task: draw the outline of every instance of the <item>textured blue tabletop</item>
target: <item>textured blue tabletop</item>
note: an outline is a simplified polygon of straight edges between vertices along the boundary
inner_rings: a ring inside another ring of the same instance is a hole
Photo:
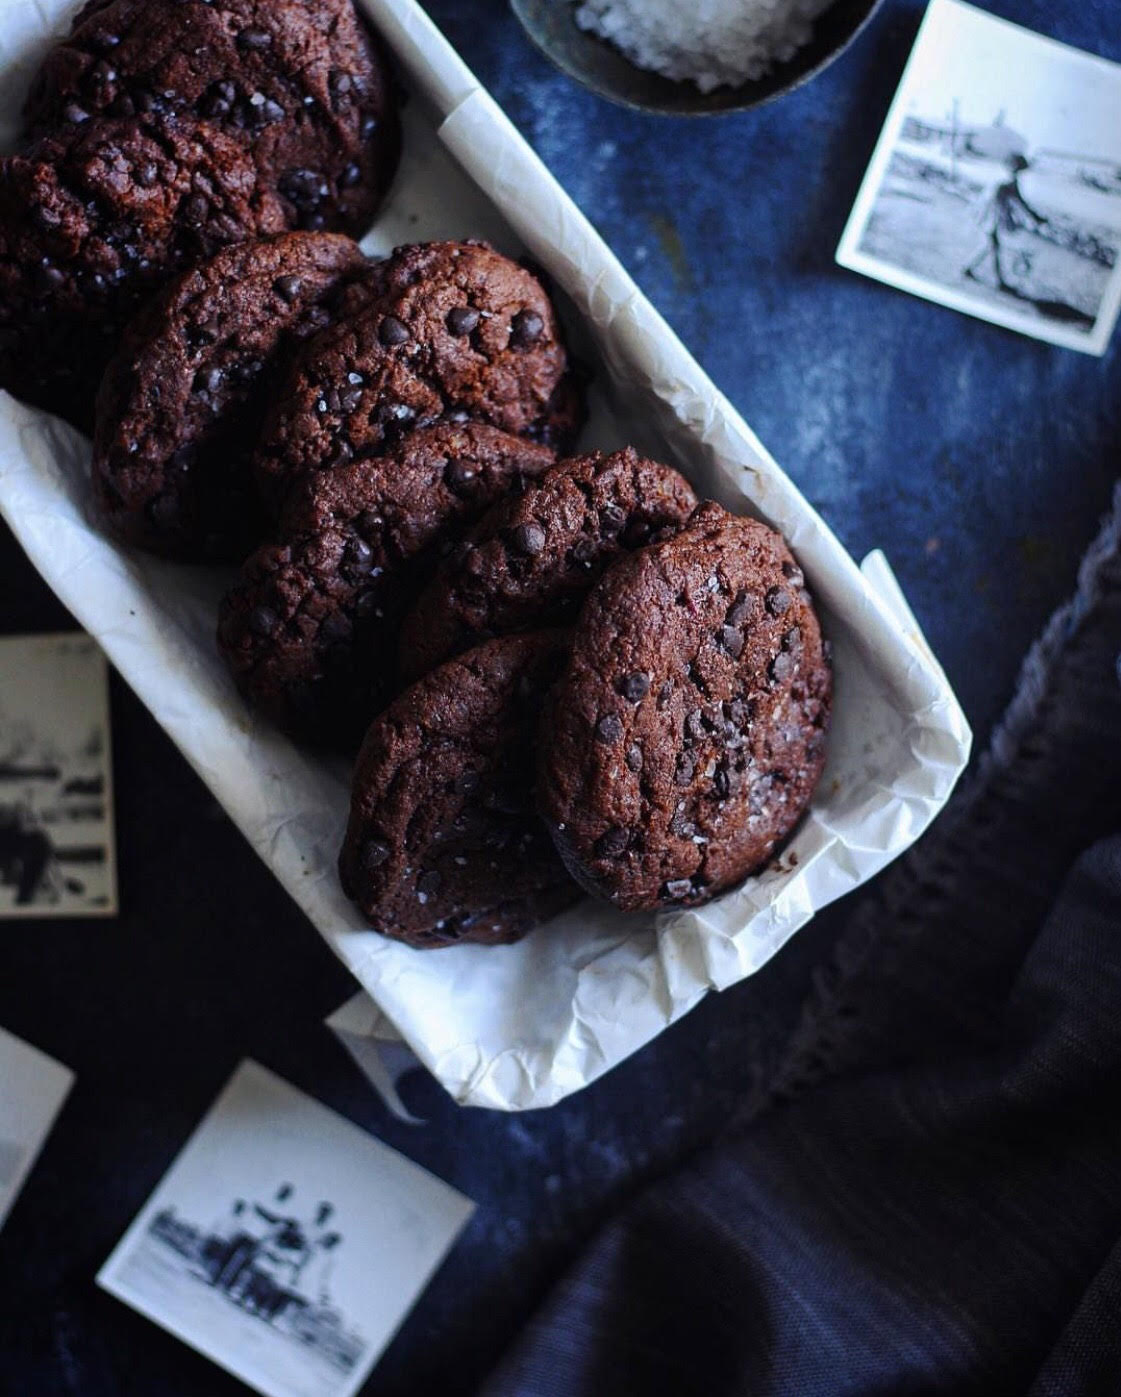
[[[565,1259],[616,1201],[713,1132],[748,1094],[796,1019],[800,1000],[854,901],[817,919],[758,977],[716,998],[593,1088],[549,1112],[515,1118],[458,1110],[419,1075],[403,1091],[426,1125],[406,1127],[389,1116],[320,1021],[350,993],[349,980],[131,695],[118,683],[113,690],[123,915],[115,923],[5,923],[0,938],[0,1023],[74,1067],[78,1085],[0,1238],[0,1393],[233,1395],[240,1385],[92,1286],[92,1276],[238,1060],[251,1055],[445,1177],[480,1203],[474,1222],[369,1381],[369,1394],[468,1393]],[[529,47],[502,0],[430,0],[430,11],[718,383],[858,559],[873,546],[885,549],[982,742],[1012,689],[1021,656],[1051,611],[1072,588],[1077,563],[1106,504],[1121,453],[1121,352],[1098,360],[1015,336],[837,269],[833,254],[922,13],[914,0],[889,0],[853,49],[810,85],[759,112],[701,121],[654,119],[614,108],[564,79]],[[994,0],[990,10],[1111,58],[1121,59],[1121,20],[1114,0]],[[0,540],[0,624],[8,631],[60,628],[68,621],[7,537]]]

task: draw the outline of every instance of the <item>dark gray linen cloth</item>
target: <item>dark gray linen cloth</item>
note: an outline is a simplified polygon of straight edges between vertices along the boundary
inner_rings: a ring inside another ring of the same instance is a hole
[[[920,846],[886,874],[842,936],[834,968],[820,979],[778,1076],[718,1143],[643,1194],[606,1227],[553,1293],[484,1388],[486,1397],[682,1397],[1028,1393],[1040,1397],[1121,1394],[1121,745],[1119,497],[1081,569],[1077,594],[1054,618],[1026,660],[1016,696],[978,770]]]

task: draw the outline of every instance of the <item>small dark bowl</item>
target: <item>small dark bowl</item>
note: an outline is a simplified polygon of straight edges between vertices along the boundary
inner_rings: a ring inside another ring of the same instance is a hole
[[[579,28],[575,20],[575,4],[552,0],[511,0],[512,9],[536,46],[564,72],[603,97],[627,107],[660,114],[698,116],[745,110],[767,103],[810,80],[844,51],[874,14],[883,0],[836,0],[815,22],[812,39],[787,62],[777,65],[764,77],[735,86],[723,86],[705,95],[691,82],[677,81],[640,69],[609,43]]]

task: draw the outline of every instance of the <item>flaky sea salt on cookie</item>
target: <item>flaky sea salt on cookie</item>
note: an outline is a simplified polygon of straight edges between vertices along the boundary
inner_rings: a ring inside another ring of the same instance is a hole
[[[759,869],[792,831],[806,808],[823,768],[833,680],[821,633],[798,566],[780,536],[758,521],[737,517],[708,501],[675,537],[622,558],[602,577],[581,612],[570,662],[546,709],[540,742],[539,802],[566,865],[582,885],[627,910],[702,903]]]

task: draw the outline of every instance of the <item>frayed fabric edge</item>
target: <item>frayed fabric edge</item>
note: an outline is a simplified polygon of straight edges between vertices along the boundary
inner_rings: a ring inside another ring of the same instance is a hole
[[[796,1027],[775,1071],[749,1098],[731,1127],[740,1130],[768,1107],[786,1101],[842,1070],[845,1041],[860,1013],[852,988],[859,973],[876,958],[890,954],[926,923],[929,914],[951,894],[955,857],[970,837],[971,818],[996,787],[1014,779],[1027,742],[1037,730],[1051,695],[1058,665],[1114,580],[1108,576],[1110,565],[1121,560],[1121,484],[1115,484],[1110,509],[1080,563],[1076,591],[1053,614],[1023,660],[1013,696],[975,768],[925,838],[887,872],[842,933],[828,964],[817,971]]]

